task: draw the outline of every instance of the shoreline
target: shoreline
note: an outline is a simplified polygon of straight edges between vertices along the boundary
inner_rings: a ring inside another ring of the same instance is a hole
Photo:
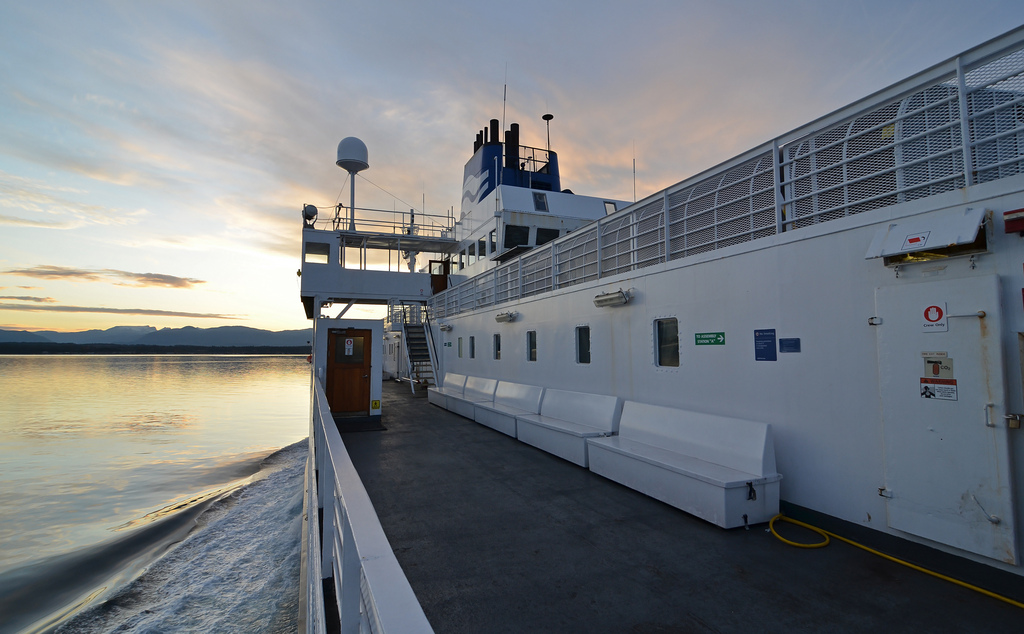
[[[102,343],[85,344],[28,342],[0,343],[0,355],[78,355],[82,354],[97,355],[143,355],[222,354],[235,355],[239,354],[258,355],[308,355],[310,351],[308,346],[229,346],[106,344]]]

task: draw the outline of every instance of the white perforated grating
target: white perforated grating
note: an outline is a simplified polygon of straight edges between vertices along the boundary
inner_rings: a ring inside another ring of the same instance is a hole
[[[473,288],[471,302],[460,286],[430,299],[431,306],[449,316],[477,306],[482,302],[502,303],[520,298],[520,267],[523,297],[674,260],[869,211],[1024,173],[1024,41],[1007,41],[1004,52],[990,59],[978,54],[979,63],[965,63],[961,73],[967,91],[961,94],[956,61],[939,68],[930,83],[907,84],[901,95],[869,106],[853,103],[848,117],[825,127],[787,136],[750,153],[749,157],[665,190],[657,199],[603,218],[593,226],[555,241],[499,268],[489,283],[494,291],[489,295],[472,280],[462,284]],[[964,152],[969,152],[971,171],[967,174]],[[552,285],[552,248],[556,274]]]

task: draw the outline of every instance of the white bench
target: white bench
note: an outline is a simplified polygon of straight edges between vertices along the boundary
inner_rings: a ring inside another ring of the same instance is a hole
[[[779,512],[779,475],[776,470],[772,432],[769,424],[626,401],[623,407],[617,437],[588,439],[590,468],[594,472],[725,528],[766,522]]]
[[[488,403],[493,401],[498,380],[469,376],[466,381],[462,396],[452,395],[447,395],[447,409],[464,417],[474,420],[475,414],[475,404],[482,402]]]
[[[520,415],[537,415],[540,411],[542,398],[544,391],[543,387],[522,384],[499,380],[493,402],[481,402],[475,404],[475,421],[512,437],[516,437],[516,417]]]
[[[433,386],[428,388],[428,401],[433,404],[448,410],[447,397],[461,397],[464,391],[464,387],[467,379],[465,375],[449,372],[445,376],[443,386]]]
[[[623,401],[618,397],[562,390],[546,389],[543,395],[539,414],[516,415],[516,435],[519,440],[534,446],[584,467],[588,466],[588,438],[613,435],[617,432]]]

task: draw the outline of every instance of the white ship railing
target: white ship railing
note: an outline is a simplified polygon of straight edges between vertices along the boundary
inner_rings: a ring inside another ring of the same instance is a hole
[[[326,633],[325,610],[337,606],[342,634],[373,633],[428,633],[433,631],[400,566],[386,537],[370,500],[352,463],[332,417],[323,387],[314,377],[310,434],[310,460],[307,467],[308,486],[306,503],[307,515],[305,592],[306,596],[305,632],[320,634]],[[334,596],[325,597],[323,580],[334,577]],[[319,523],[314,515],[317,508],[322,508],[323,544],[321,549]]]
[[[543,246],[430,298],[429,307],[434,318],[441,318],[747,242],[865,212],[1024,173],[1024,31],[1024,26],[780,137]]]

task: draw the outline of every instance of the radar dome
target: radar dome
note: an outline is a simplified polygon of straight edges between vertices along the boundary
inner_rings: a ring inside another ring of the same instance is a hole
[[[352,174],[369,168],[367,146],[359,139],[355,137],[347,137],[338,144],[336,165]]]

